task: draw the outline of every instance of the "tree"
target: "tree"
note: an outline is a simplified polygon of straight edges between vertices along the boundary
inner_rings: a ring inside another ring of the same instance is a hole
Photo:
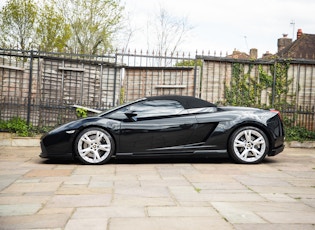
[[[118,0],[68,0],[70,1],[60,0],[57,3],[59,9],[71,27],[72,35],[67,45],[73,50],[71,51],[79,53],[95,54],[107,52],[112,48],[112,42],[113,36],[120,28],[120,24],[122,17],[122,13],[123,7],[120,6]]]
[[[36,30],[36,34],[37,42],[41,51],[49,51],[47,52],[56,51],[61,52],[66,47],[67,43],[71,36],[71,30],[70,25],[66,23],[65,18],[59,13],[55,11],[54,5],[44,4],[39,14],[39,19],[38,26]]]
[[[184,41],[185,37],[192,28],[188,23],[187,18],[180,18],[174,17],[164,8],[160,6],[159,11],[155,18],[153,23],[148,26],[148,34],[153,34],[154,38],[152,42],[155,46],[155,50],[160,54],[171,53],[175,53],[179,48],[180,44]],[[150,44],[151,40],[149,39]],[[152,29],[152,33],[150,32]]]
[[[9,0],[0,12],[0,44],[4,47],[13,47],[19,49],[31,49],[35,47],[45,51],[64,51],[67,47],[67,51],[85,54],[99,54],[111,50],[115,33],[120,29],[120,23],[122,19],[122,15],[123,7],[120,6],[119,0],[53,0],[39,1],[36,5],[34,0]]]
[[[12,47],[23,50],[30,49],[33,43],[35,33],[33,28],[34,28],[37,15],[37,7],[33,0],[8,0],[7,4],[3,7],[0,13],[0,36],[1,42],[4,47]]]

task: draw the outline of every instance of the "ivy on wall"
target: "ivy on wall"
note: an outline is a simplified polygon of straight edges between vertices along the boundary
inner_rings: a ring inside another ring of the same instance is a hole
[[[278,62],[271,66],[270,68],[272,76],[274,76],[276,81],[272,81],[273,87],[273,94],[269,95],[271,96],[270,101],[271,99],[272,105],[276,108],[280,108],[284,106],[294,105],[294,100],[290,100],[293,102],[289,103],[287,100],[289,91],[289,87],[293,81],[293,78],[289,79],[288,75],[288,71],[290,64],[289,62],[285,61],[283,62]],[[293,97],[292,94],[291,97]]]
[[[231,81],[229,85],[225,84],[225,104],[230,105],[237,106],[241,106],[256,107],[260,105],[260,103],[262,84],[253,77],[250,74],[254,66],[253,64],[248,65],[247,71],[245,73],[245,65],[240,63],[234,63],[232,67],[232,77]]]
[[[224,104],[235,106],[242,106],[262,108],[273,108],[282,111],[288,108],[295,108],[295,94],[290,95],[289,92],[290,87],[293,82],[293,78],[289,78],[288,71],[290,64],[287,60],[282,62],[275,62],[274,65],[270,65],[270,74],[263,69],[262,65],[258,65],[258,77],[250,76],[254,66],[253,64],[248,64],[248,67],[241,63],[234,63],[232,67],[232,78],[229,85],[225,83],[225,98],[226,100]],[[288,141],[296,140],[298,141],[315,140],[315,132],[310,131],[305,128],[297,124],[297,114],[292,112],[292,116],[287,117],[283,117],[283,122],[285,127],[286,137]],[[262,91],[269,92],[268,99],[268,103],[262,103]],[[246,67],[248,71],[245,71]]]
[[[225,104],[235,106],[240,106],[255,107],[266,108],[271,107],[280,109],[282,106],[287,105],[286,106],[294,104],[294,100],[291,100],[291,104],[287,102],[286,99],[289,95],[289,87],[293,80],[288,77],[289,62],[278,62],[270,66],[270,75],[263,69],[262,65],[258,65],[258,77],[250,76],[255,64],[249,64],[246,66],[242,63],[234,63],[232,67],[232,78],[229,84],[225,84]],[[263,104],[261,99],[263,90],[270,92],[268,98],[268,103]]]

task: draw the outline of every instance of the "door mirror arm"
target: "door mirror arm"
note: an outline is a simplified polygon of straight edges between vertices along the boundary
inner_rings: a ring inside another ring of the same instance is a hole
[[[137,116],[136,118],[137,114],[132,111],[128,111],[130,112],[126,112],[125,114],[129,120],[134,122],[137,121]]]

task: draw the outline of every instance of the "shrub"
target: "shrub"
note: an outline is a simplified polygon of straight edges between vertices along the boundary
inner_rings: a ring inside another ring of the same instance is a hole
[[[88,114],[88,111],[86,109],[82,108],[76,108],[76,116],[79,118],[86,118]]]
[[[10,133],[15,133],[19,136],[25,137],[27,136],[31,136],[32,134],[32,125],[27,125],[27,122],[24,120],[18,117],[15,117],[7,121],[0,121],[0,130],[7,131],[12,132]]]
[[[286,126],[285,130],[286,138],[287,141],[302,141],[300,142],[307,141],[315,141],[315,132],[307,130],[305,127],[296,126],[290,127]]]

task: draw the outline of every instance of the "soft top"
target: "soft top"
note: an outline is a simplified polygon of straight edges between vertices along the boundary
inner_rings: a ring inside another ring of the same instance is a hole
[[[149,101],[156,100],[173,100],[177,101],[186,109],[198,108],[211,107],[215,107],[217,106],[209,102],[195,97],[189,96],[171,95],[164,95],[162,96],[157,96],[149,97],[145,98]]]

